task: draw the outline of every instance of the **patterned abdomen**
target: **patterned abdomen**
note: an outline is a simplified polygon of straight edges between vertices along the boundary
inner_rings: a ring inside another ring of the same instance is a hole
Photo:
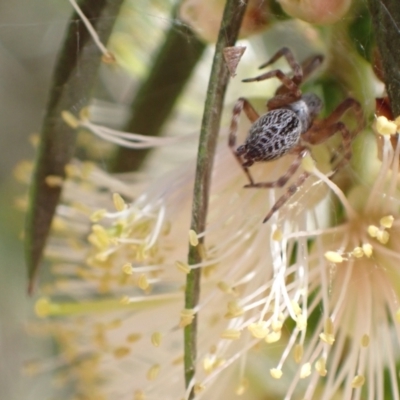
[[[250,129],[249,134],[243,146],[238,147],[238,152],[242,154],[245,159],[256,161],[267,161],[277,159],[289,152],[298,143],[301,133],[301,123],[298,117],[293,111],[286,109],[277,109],[268,112],[255,121]]]

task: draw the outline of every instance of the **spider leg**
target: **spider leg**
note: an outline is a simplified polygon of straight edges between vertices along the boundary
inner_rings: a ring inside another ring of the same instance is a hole
[[[299,65],[290,49],[286,47],[284,47],[279,50],[272,56],[270,60],[260,66],[259,70],[272,64],[280,58],[285,57],[289,65],[293,71],[293,81],[297,86],[302,82],[303,76],[303,72],[301,66]]]
[[[287,91],[287,88],[284,86],[280,86],[283,87],[286,91],[286,93],[280,94],[275,95],[274,97],[269,100],[268,100],[266,105],[268,110],[269,111],[280,108],[296,101],[299,99],[297,96],[292,93]]]
[[[286,173],[276,180],[272,182],[251,183],[243,187],[247,188],[266,188],[283,187],[287,182],[294,174],[300,166],[302,160],[310,151],[306,146],[299,145],[291,152],[299,155],[292,163],[288,169]],[[290,185],[286,193],[281,196],[264,219],[263,223],[267,222],[275,212],[285,204],[290,198],[300,187],[304,182],[310,175],[308,172],[302,173],[294,184]]]
[[[299,82],[297,77],[295,76],[294,75],[292,79],[295,84],[300,85],[303,81],[307,80],[310,75],[321,65],[324,59],[325,58],[321,55],[313,55],[304,60],[301,64],[301,67],[303,75],[301,80]],[[282,95],[286,93],[287,93],[287,88],[283,85],[282,85],[275,91],[275,95]]]
[[[247,82],[260,81],[275,77],[281,81],[282,85],[276,90],[276,96],[268,101],[267,106],[268,110],[276,109],[300,99],[302,94],[302,93],[299,87],[303,79],[303,72],[302,67],[295,59],[294,55],[287,47],[283,47],[273,55],[269,61],[260,66],[261,69],[272,64],[280,58],[285,57],[293,72],[293,76],[292,78],[288,76],[279,69],[273,70],[253,78],[244,79],[243,82]],[[318,56],[311,59],[307,60],[306,66],[308,75],[314,68],[318,66],[322,59]]]
[[[303,72],[303,81],[309,77],[322,63],[324,59],[323,55],[318,54],[309,57],[306,59],[301,63],[301,67]]]
[[[254,78],[250,78],[242,80],[242,82],[247,82],[260,81],[275,77],[279,79],[287,90],[294,98],[296,100],[300,99],[302,93],[300,89],[298,88],[297,84],[293,82],[293,80],[283,73],[281,70],[277,69],[278,70],[273,70],[265,73]]]
[[[352,155],[351,144],[353,139],[362,129],[364,125],[364,121],[362,109],[359,102],[351,98],[347,98],[341,103],[337,107],[328,117],[321,121],[316,122],[311,128],[310,130],[303,134],[303,140],[313,145],[319,144],[325,141],[337,132],[341,133],[343,142],[341,146],[343,150],[343,156],[341,161],[336,166],[331,177],[346,164],[348,163]],[[339,120],[348,109],[353,109],[357,122],[356,128],[351,133],[344,123]]]
[[[236,145],[238,125],[239,119],[243,110],[248,118],[252,124],[259,118],[259,115],[248,100],[244,98],[239,98],[236,102],[233,109],[231,122],[229,132],[228,140],[228,144],[233,154],[246,175],[250,183],[254,183],[253,179],[248,168],[251,165],[243,166],[244,162],[241,156],[243,153],[235,149]]]
[[[246,188],[268,188],[283,187],[287,182],[295,173],[301,164],[302,159],[309,153],[309,148],[302,146],[298,146],[292,153],[292,154],[297,152],[298,156],[292,163],[289,167],[286,173],[280,177],[276,180],[271,182],[267,182],[251,183],[244,186]]]
[[[324,119],[320,121],[315,122],[311,129],[303,135],[303,139],[309,143],[314,145],[319,144],[323,142],[333,135],[336,131],[329,129],[325,132],[326,128],[334,125],[348,110],[352,109],[355,115],[356,120],[357,124],[356,128],[352,131],[351,136],[353,138],[362,130],[365,124],[362,108],[359,102],[352,98],[346,98],[343,102],[339,104],[336,108],[329,116]]]
[[[263,223],[265,223],[271,218],[273,214],[281,208],[297,191],[305,181],[310,175],[308,172],[305,172],[300,175],[295,183],[289,186],[288,190],[280,197],[263,220]]]
[[[352,154],[351,143],[352,145],[352,136],[350,132],[346,126],[343,122],[339,121],[330,126],[325,127],[315,131],[319,133],[319,135],[325,137],[326,139],[334,135],[335,133],[340,132],[342,136],[343,144],[342,142],[343,155],[341,160],[337,164],[329,175],[330,179],[342,168],[350,161]]]

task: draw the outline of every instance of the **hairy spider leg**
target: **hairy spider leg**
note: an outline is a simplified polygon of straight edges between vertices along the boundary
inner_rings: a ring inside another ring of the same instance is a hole
[[[302,77],[302,81],[298,83],[296,81],[293,76],[293,81],[298,85],[308,79],[311,74],[321,65],[324,59],[324,55],[312,55],[305,60],[301,63],[301,67],[303,75]],[[283,85],[282,85],[275,91],[275,95],[282,95],[287,93],[288,89]]]
[[[305,181],[310,175],[308,172],[303,172],[298,178],[296,182],[289,186],[289,187],[285,193],[279,198],[266,216],[263,221],[263,223],[265,223],[272,217],[274,213],[280,209],[297,191]]]
[[[243,110],[248,118],[252,124],[259,118],[259,115],[247,99],[242,97],[237,100],[233,109],[232,117],[229,132],[229,136],[228,143],[231,150],[233,154],[249,180],[250,184],[254,183],[254,181],[247,166],[243,165],[244,161],[239,153],[235,150],[237,137],[238,123]]]
[[[289,93],[297,99],[300,99],[302,94],[301,90],[298,87],[293,81],[293,80],[283,73],[280,69],[269,71],[263,74],[256,77],[252,78],[243,79],[242,82],[250,82],[266,80],[275,77],[279,79],[288,90],[288,94]]]
[[[301,84],[303,77],[303,73],[302,69],[300,65],[296,60],[293,54],[289,48],[284,47],[279,50],[272,56],[270,60],[260,66],[259,69],[264,68],[272,64],[280,58],[285,57],[287,61],[293,72],[293,76],[292,80],[295,85]]]
[[[298,153],[298,156],[292,163],[285,174],[280,177],[276,180],[271,182],[265,182],[253,183],[243,186],[246,188],[268,188],[283,187],[287,182],[295,173],[301,164],[302,159],[308,154],[310,153],[310,149],[302,145],[298,145],[291,153]],[[297,181],[291,185],[289,187],[285,193],[281,196],[273,206],[270,211],[264,219],[263,223],[267,222],[277,210],[279,210],[297,191],[304,182],[311,174],[304,172],[299,177]]]
[[[267,106],[268,110],[276,109],[291,103],[301,98],[302,93],[298,86],[300,85],[303,79],[303,72],[300,64],[296,61],[292,52],[286,47],[284,47],[275,53],[273,57],[267,62],[261,65],[260,69],[270,65],[282,57],[285,57],[293,72],[293,77],[291,78],[284,73],[279,69],[273,70],[253,78],[244,79],[243,82],[249,82],[260,81],[276,77],[284,84],[281,87],[280,92],[267,102]]]
[[[357,126],[352,132],[351,136],[353,138],[362,130],[365,125],[364,117],[361,105],[358,101],[352,98],[347,98],[337,106],[332,112],[329,116],[322,120],[314,121],[314,123],[310,130],[303,135],[304,140],[305,140],[311,144],[319,144],[327,140],[330,136],[325,135],[321,135],[320,131],[322,127],[330,126],[339,121],[342,116],[349,110],[352,109],[354,113],[357,122]]]
[[[302,145],[298,145],[289,153],[294,154],[299,154],[293,161],[284,175],[283,175],[274,181],[268,182],[251,183],[244,186],[246,188],[268,188],[283,187],[287,182],[295,173],[301,164],[302,159],[310,152],[309,148]]]
[[[303,136],[303,140],[313,145],[319,144],[325,141],[338,132],[341,133],[343,141],[342,146],[344,154],[341,161],[336,166],[330,178],[335,174],[349,162],[352,155],[351,144],[353,139],[362,129],[364,125],[363,115],[361,106],[359,102],[351,98],[347,98],[337,106],[335,110],[326,118],[320,121],[315,121],[313,125]],[[347,128],[343,122],[338,120],[350,109],[354,110],[357,122],[357,126],[351,133]]]

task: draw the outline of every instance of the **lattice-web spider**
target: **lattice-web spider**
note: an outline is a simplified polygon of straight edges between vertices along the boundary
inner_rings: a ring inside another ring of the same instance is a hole
[[[345,165],[351,159],[351,144],[353,137],[363,128],[363,116],[360,103],[351,98],[344,99],[327,118],[320,120],[316,119],[322,108],[323,103],[319,97],[312,93],[302,94],[299,87],[304,79],[320,65],[323,60],[322,56],[318,55],[308,58],[300,65],[295,59],[289,48],[283,47],[268,61],[259,68],[265,67],[273,63],[281,57],[285,57],[293,72],[293,77],[288,76],[278,69],[267,72],[257,77],[243,80],[243,82],[262,81],[276,76],[283,84],[277,89],[274,97],[267,102],[267,112],[260,116],[246,98],[239,98],[234,106],[229,135],[229,145],[248,178],[250,183],[244,186],[248,188],[266,188],[283,187],[294,174],[299,167],[303,158],[311,151],[307,144],[316,145],[325,141],[337,132],[341,134],[343,142],[340,148],[343,152],[343,157],[335,166],[332,175]],[[287,154],[293,154],[298,156],[288,168],[286,173],[274,181],[255,183],[248,168],[256,162],[275,160]],[[303,172],[274,205],[263,221],[266,222],[299,188],[311,174]],[[252,124],[244,144],[240,146],[235,150],[239,117],[243,110]],[[340,119],[348,109],[353,109],[358,123],[356,128],[351,133]]]

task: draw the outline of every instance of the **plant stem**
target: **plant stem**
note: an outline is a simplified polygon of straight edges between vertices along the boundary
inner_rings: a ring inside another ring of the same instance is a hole
[[[377,45],[381,58],[383,68],[386,87],[388,93],[393,114],[395,118],[400,115],[400,24],[400,0],[367,0],[372,18]]]
[[[149,70],[148,75],[139,88],[131,107],[131,117],[124,129],[124,131],[154,136],[158,137],[175,104],[203,53],[206,45],[196,37],[188,27],[177,21],[177,10],[182,2],[179,2],[172,14],[172,23],[160,48]],[[124,172],[138,170],[150,150],[136,150],[120,147],[117,151],[112,161],[111,170],[115,172]]]
[[[45,116],[42,125],[40,143],[37,156],[34,174],[30,189],[30,203],[26,219],[25,234],[25,250],[29,281],[28,292],[32,294],[34,282],[55,211],[61,194],[62,186],[48,185],[45,178],[49,176],[65,177],[65,167],[72,157],[75,148],[76,132],[61,119],[61,112],[67,110],[75,114],[89,103],[92,90],[95,84],[98,70],[101,62],[102,54],[96,46],[92,38],[78,15],[75,11],[69,22],[65,41],[58,57],[55,68]],[[107,42],[123,0],[82,0],[79,5],[84,14],[91,22],[103,43]]]
[[[191,229],[198,233],[205,231],[207,215],[211,174],[220,124],[224,98],[229,78],[229,73],[223,57],[223,49],[235,44],[248,1],[238,0],[227,0],[222,19],[211,71],[205,103],[198,150],[193,199]],[[192,386],[189,399],[194,398],[193,381],[195,373],[197,353],[197,313],[192,323],[184,328],[184,366],[186,387]],[[185,309],[195,309],[199,302],[200,290],[201,268],[195,268],[188,274],[186,283],[185,304]],[[204,239],[200,238],[198,246],[189,245],[189,252],[188,261],[189,265],[197,264],[202,261],[200,248],[204,245]]]

